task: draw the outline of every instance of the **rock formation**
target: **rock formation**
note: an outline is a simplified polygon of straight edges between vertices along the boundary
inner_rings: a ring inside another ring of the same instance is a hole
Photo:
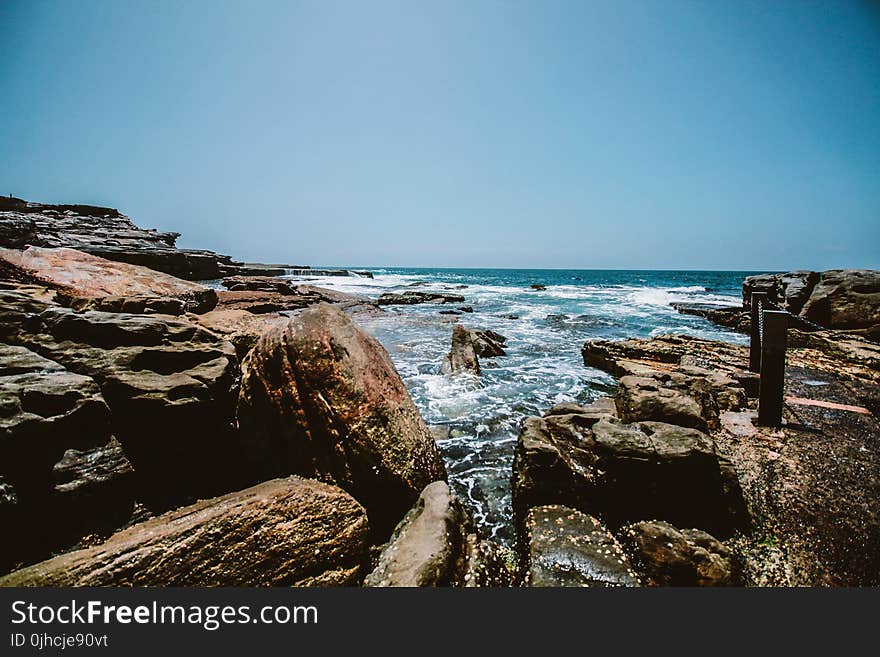
[[[506,353],[503,346],[506,341],[505,337],[491,330],[485,330],[467,329],[457,323],[453,329],[451,351],[445,356],[440,370],[442,374],[450,374],[464,372],[474,374],[480,374],[479,357],[487,357],[504,356]]]
[[[120,312],[130,300],[141,304],[141,312],[149,303],[165,305],[154,306],[151,310],[161,312],[170,308],[177,309],[172,302],[177,301],[182,310],[198,313],[210,310],[217,304],[217,294],[212,289],[140,266],[111,261],[68,248],[50,248],[28,247],[22,251],[10,249],[0,249],[0,268],[12,269],[16,280],[29,280],[52,288],[63,302],[69,303],[73,300],[88,301],[114,299]]]
[[[641,585],[619,543],[597,518],[560,505],[546,505],[532,508],[525,520],[520,559],[522,585],[532,587],[632,587]]]
[[[345,488],[367,508],[373,527],[387,536],[429,482],[446,479],[444,467],[432,435],[419,414],[385,350],[337,308],[322,304],[300,314],[286,325],[263,334],[244,362],[237,418],[247,450],[248,468],[265,476],[291,472],[324,480]]]
[[[264,482],[249,489],[198,502],[128,528],[95,547],[71,552],[0,577],[0,586],[319,586],[358,584],[367,555],[369,528],[365,511],[353,498],[334,486],[295,477]]]

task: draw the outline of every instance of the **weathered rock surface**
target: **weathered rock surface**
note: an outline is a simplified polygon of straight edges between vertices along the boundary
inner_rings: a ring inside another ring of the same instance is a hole
[[[479,374],[481,370],[478,357],[493,357],[506,355],[503,345],[506,341],[505,337],[491,330],[468,329],[457,323],[453,328],[451,351],[445,356],[440,370],[442,374],[450,374],[464,372],[475,374]]]
[[[435,292],[424,292],[408,291],[401,294],[397,293],[385,293],[380,296],[378,300],[378,305],[412,305],[426,303],[461,303],[465,301],[465,297],[461,295],[455,294]]]
[[[139,228],[126,216],[113,208],[84,205],[52,205],[29,202],[16,198],[0,197],[0,246],[19,249],[26,245],[53,248],[71,248],[114,261],[138,265],[188,280],[205,280],[240,274],[273,275],[284,274],[289,266],[273,265],[249,265],[234,261],[230,257],[209,251],[180,249],[174,245],[180,234]]]
[[[614,528],[631,521],[660,518],[682,526],[702,527],[727,537],[748,524],[738,480],[729,462],[717,452],[711,438],[699,430],[658,422],[624,423],[602,412],[588,411],[526,418],[515,451],[512,480],[514,513],[520,523],[532,507],[544,504],[563,504],[597,516]]]
[[[739,382],[720,373],[693,367],[683,367],[681,371],[647,373],[643,376],[625,376],[621,378],[615,399],[619,416],[627,423],[646,420],[665,422],[699,429],[703,431],[717,427],[720,412],[743,409],[746,404],[745,391]]]
[[[430,482],[446,479],[445,469],[435,443],[384,348],[337,308],[320,304],[303,312],[283,327],[264,334],[244,362],[237,418],[247,449],[248,468],[265,476],[283,473],[295,473],[335,483],[350,492],[368,509],[372,526],[386,537]]]
[[[0,586],[322,586],[357,584],[362,575],[361,568],[366,559],[369,528],[365,511],[353,498],[334,486],[295,477],[270,481],[243,490],[181,508],[121,531],[99,546],[65,554],[0,578]]]
[[[557,505],[545,505],[531,509],[524,523],[525,530],[521,548],[522,585],[532,587],[632,587],[641,585],[620,545],[611,533],[595,518],[573,509]]]
[[[864,270],[830,270],[822,273],[800,312],[803,316],[812,321],[834,329],[867,329],[880,325],[880,271]]]
[[[454,496],[445,482],[438,481],[428,485],[420,495],[415,505],[398,525],[379,557],[378,565],[366,578],[365,585],[403,587],[453,586],[463,574],[461,570],[468,551],[467,540],[473,524],[467,512],[459,500]]]
[[[619,534],[624,549],[629,555],[644,584],[651,586],[730,586],[738,583],[732,551],[708,533],[693,529],[678,529],[669,523],[661,521],[643,521],[624,527]]]
[[[121,447],[111,435],[110,413],[97,385],[91,378],[75,374],[23,347],[0,344],[0,476],[11,494],[2,511],[4,532],[11,538],[0,543],[0,572],[18,561],[33,561],[46,556],[49,552],[74,543],[84,534],[105,532],[121,525],[131,516],[133,503],[132,467]]]
[[[299,310],[320,303],[331,303],[339,306],[348,312],[378,312],[377,303],[366,298],[335,291],[307,285],[291,285],[284,282],[277,288],[283,291],[271,290],[253,290],[241,289],[239,285],[227,291],[219,291],[219,309],[234,310],[244,310],[256,314],[260,314]]]
[[[57,290],[62,302],[66,299],[84,300],[131,298],[145,304],[158,297],[162,300],[176,300],[187,310],[194,312],[206,312],[217,304],[217,293],[209,288],[143,267],[109,260],[72,249],[64,248],[51,249],[35,247],[30,247],[22,251],[10,249],[0,249],[0,261],[5,268],[12,268],[23,276]]]
[[[764,274],[746,278],[743,284],[743,301],[746,308],[750,305],[752,292],[766,292],[770,302],[794,314],[831,329],[862,331],[866,337],[876,340],[880,337],[880,270],[829,270],[820,273],[808,271],[802,271],[779,274]],[[809,331],[809,327],[801,326]]]
[[[181,318],[158,315],[141,315],[90,311],[79,313],[18,291],[0,290],[0,341],[23,346],[64,367],[69,372],[93,380],[110,410],[109,431],[118,439],[137,472],[138,491],[159,503],[178,501],[192,494],[205,494],[236,480],[241,446],[235,439],[233,429],[238,367],[233,345],[212,333]]]

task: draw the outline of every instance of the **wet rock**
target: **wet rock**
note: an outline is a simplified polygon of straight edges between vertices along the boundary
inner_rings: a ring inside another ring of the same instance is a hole
[[[738,479],[729,462],[718,454],[711,438],[698,430],[658,422],[624,423],[602,413],[589,412],[526,418],[515,449],[512,481],[514,511],[518,526],[531,507],[546,504],[563,504],[596,515],[615,528],[626,522],[652,518],[665,519],[678,525],[703,527],[727,537],[748,523]]]
[[[30,247],[22,251],[10,249],[0,249],[0,257],[5,267],[17,270],[21,275],[57,290],[60,300],[90,300],[107,298],[132,297],[142,300],[158,297],[164,300],[176,299],[188,310],[194,312],[206,312],[217,304],[217,293],[209,288],[143,267],[112,261],[68,248],[49,249],[36,247]]]
[[[424,292],[408,291],[401,294],[395,293],[385,293],[380,296],[378,300],[378,305],[412,305],[426,303],[461,303],[465,301],[465,297],[461,295],[455,294],[435,292]]]
[[[512,552],[488,540],[480,540],[476,533],[472,533],[467,536],[465,548],[465,557],[462,572],[457,585],[467,587],[509,587],[512,582],[512,574],[508,566]]]
[[[457,309],[460,311],[466,313],[473,313],[473,307],[471,306],[462,306]]]
[[[521,561],[523,586],[533,587],[633,587],[641,585],[619,543],[598,519],[573,509],[557,505],[547,505],[531,509],[525,521]]]
[[[366,556],[369,529],[365,511],[353,498],[334,486],[294,477],[269,481],[244,490],[183,507],[115,534],[99,546],[65,554],[0,578],[0,586],[309,586],[350,585],[358,583]]]
[[[460,501],[454,496],[445,482],[437,481],[427,486],[419,497],[415,505],[398,525],[379,558],[378,565],[365,579],[365,586],[421,587],[428,586],[451,586],[457,584],[457,578],[462,576],[461,569],[468,552],[468,536],[472,529],[472,521]]]
[[[506,341],[505,337],[491,330],[485,330],[467,329],[460,325],[456,325],[453,329],[451,350],[446,356],[441,366],[441,374],[464,372],[475,374],[480,374],[480,366],[478,357],[493,357],[506,355],[503,345]]]
[[[244,362],[237,418],[247,450],[247,470],[266,476],[282,473],[295,473],[332,482],[351,492],[368,510],[373,528],[387,536],[429,482],[445,479],[445,469],[435,443],[384,348],[337,308],[320,304],[304,312],[284,326],[263,334]]]
[[[478,375],[481,370],[472,333],[459,324],[453,327],[451,351],[444,358],[441,368],[441,374],[449,374],[465,372]]]
[[[678,529],[669,523],[661,521],[643,521],[624,527],[619,534],[625,550],[642,576],[642,581],[648,586],[729,586],[738,584],[732,551],[708,533],[694,529]]]
[[[530,284],[530,289],[537,291],[544,291],[547,289],[545,285],[539,284],[532,284],[531,286]]]

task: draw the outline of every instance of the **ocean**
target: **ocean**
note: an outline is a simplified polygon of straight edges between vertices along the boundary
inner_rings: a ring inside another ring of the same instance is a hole
[[[613,391],[614,379],[603,372],[584,366],[579,352],[585,340],[649,337],[666,333],[680,333],[743,344],[747,337],[715,326],[702,318],[680,314],[669,305],[673,302],[696,302],[739,306],[742,280],[752,272],[462,269],[371,268],[375,278],[329,277],[311,281],[317,285],[374,298],[385,292],[440,291],[464,295],[464,303],[443,305],[385,306],[386,312],[374,317],[359,316],[357,321],[386,347],[424,419],[431,425],[444,425],[445,438],[438,441],[454,490],[468,505],[484,534],[509,546],[513,538],[510,476],[514,450],[521,421],[564,401],[587,402]],[[457,321],[469,328],[491,329],[507,337],[506,356],[481,360],[482,375],[443,376],[438,371],[443,357],[450,349],[452,326]],[[473,313],[451,316],[438,313],[464,305],[473,307]],[[530,285],[545,285],[546,291],[532,290]]]

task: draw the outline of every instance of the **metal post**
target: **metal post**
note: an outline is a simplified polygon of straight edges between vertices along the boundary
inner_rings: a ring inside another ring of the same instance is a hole
[[[753,372],[761,372],[761,343],[759,329],[759,304],[763,302],[763,307],[767,308],[767,292],[752,292],[751,297],[750,330],[750,347],[749,370]]]
[[[783,311],[763,311],[763,341],[761,347],[761,369],[758,414],[758,424],[764,426],[780,427],[782,422],[783,392],[788,322],[788,314]]]

